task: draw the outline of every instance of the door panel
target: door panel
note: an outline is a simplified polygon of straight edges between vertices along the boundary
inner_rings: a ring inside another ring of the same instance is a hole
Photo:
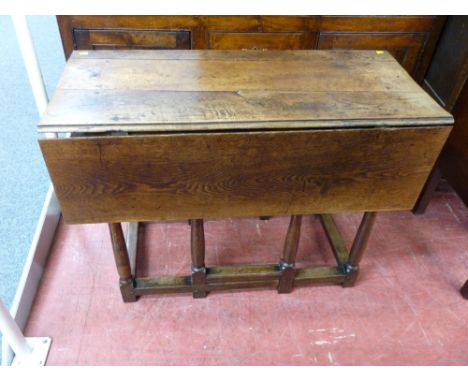
[[[170,49],[190,49],[190,31],[135,30],[115,29],[103,30],[105,29],[75,29],[74,32],[75,45],[76,49]]]

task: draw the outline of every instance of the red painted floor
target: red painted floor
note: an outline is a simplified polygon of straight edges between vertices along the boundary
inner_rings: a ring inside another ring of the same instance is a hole
[[[25,332],[27,336],[51,336],[53,341],[47,364],[52,365],[468,365],[468,302],[461,297],[459,289],[468,276],[468,210],[453,193],[435,196],[425,215],[415,216],[408,213],[379,213],[361,268],[360,279],[355,287],[344,289],[339,286],[300,287],[287,295],[279,295],[273,290],[212,293],[205,299],[192,299],[191,295],[149,296],[128,304],[122,303],[106,225],[60,226],[43,280]],[[207,265],[275,262],[279,258],[288,221],[288,217],[262,221],[255,218],[206,222]],[[189,274],[189,225],[182,223],[147,224],[140,234],[139,275],[172,274]],[[318,221],[309,216],[304,222],[297,263],[333,264],[334,260]],[[350,243],[360,219],[360,213],[336,216],[345,238]]]

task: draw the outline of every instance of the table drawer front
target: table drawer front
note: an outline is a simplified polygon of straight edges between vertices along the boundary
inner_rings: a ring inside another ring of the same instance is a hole
[[[39,141],[66,223],[95,223],[117,221],[173,220],[195,218],[218,218],[246,216],[306,214],[351,211],[405,210],[412,208],[450,130],[447,126],[426,128],[391,128],[235,133],[152,135],[76,138]]]
[[[190,49],[190,31],[153,30],[107,29],[74,29],[74,40],[76,49],[173,49]]]

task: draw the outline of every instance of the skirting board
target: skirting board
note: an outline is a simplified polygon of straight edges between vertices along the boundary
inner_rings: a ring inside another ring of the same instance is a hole
[[[31,245],[20,279],[12,305],[10,309],[10,313],[17,323],[19,327],[23,330],[25,326],[31,310],[44,269],[55,235],[56,229],[60,220],[61,212],[53,187],[50,184]],[[3,336],[2,345],[2,366],[7,366],[12,363],[14,354]]]

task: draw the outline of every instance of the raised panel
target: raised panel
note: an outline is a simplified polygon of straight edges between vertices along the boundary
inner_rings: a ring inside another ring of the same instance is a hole
[[[205,16],[201,18],[203,23],[208,30],[219,31],[242,32],[260,32],[264,33],[283,32],[292,32],[308,30],[315,30],[319,24],[320,16]]]
[[[331,32],[325,33],[321,32],[318,41],[318,49],[365,49],[386,50],[390,52],[409,73],[413,73],[417,70],[419,56],[423,48],[426,35],[423,33],[353,33]]]
[[[74,29],[75,48],[78,49],[190,49],[190,31],[136,30],[109,29]]]
[[[208,46],[212,49],[257,49],[261,50],[270,49],[278,49],[282,50],[289,49],[304,49],[304,34],[300,32],[296,33],[267,33],[239,32],[209,31]]]
[[[435,24],[442,16],[377,16],[320,16],[320,30],[326,32],[378,32],[409,32],[413,33],[418,32],[428,32],[432,30]]]

